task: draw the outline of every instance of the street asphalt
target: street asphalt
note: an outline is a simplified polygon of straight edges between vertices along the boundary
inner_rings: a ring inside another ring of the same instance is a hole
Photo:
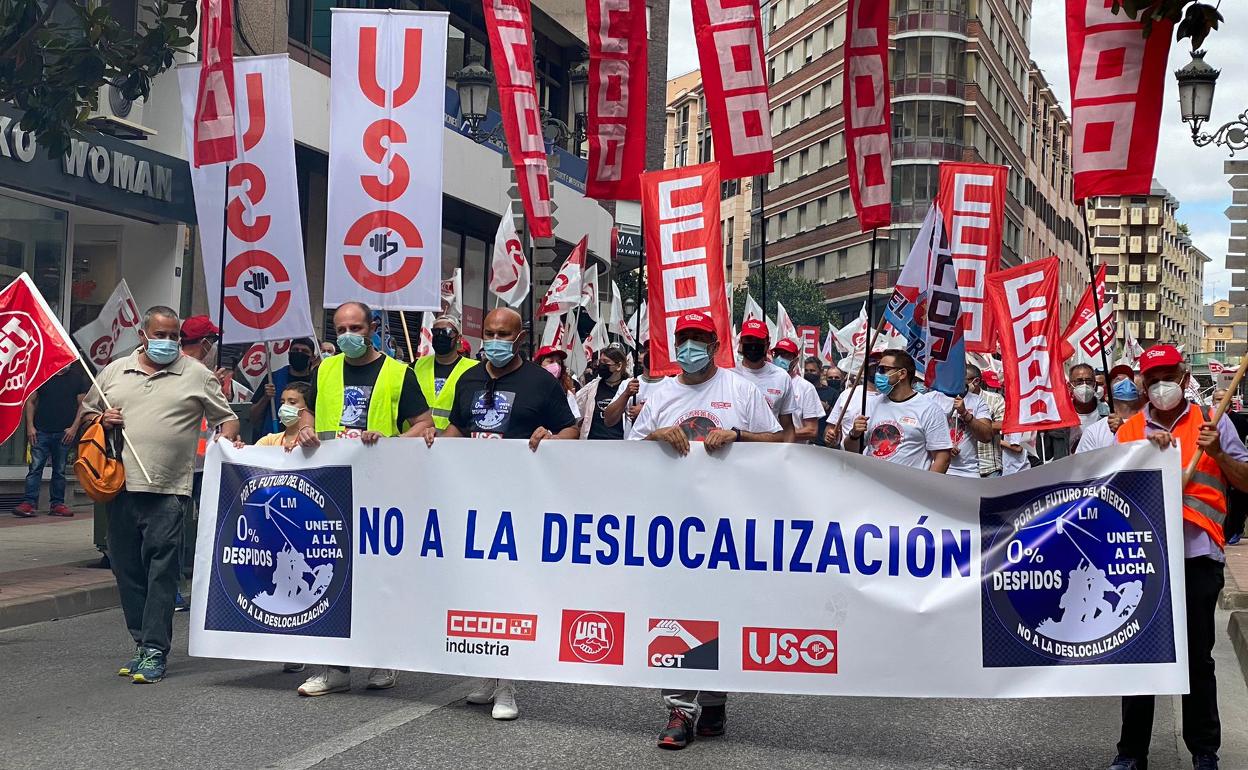
[[[827,698],[748,694],[731,696],[727,736],[697,741],[683,752],[658,751],[653,742],[666,717],[656,693],[639,689],[540,683],[519,684],[520,721],[496,723],[484,708],[463,701],[475,679],[404,672],[394,690],[364,691],[364,671],[356,672],[357,690],[308,700],[294,693],[304,675],[280,673],[280,664],[186,658],[186,614],[177,615],[175,652],[169,678],[157,685],[134,685],[114,673],[131,651],[118,610],[0,631],[0,667],[6,687],[0,699],[0,769],[81,768],[241,769],[495,767],[641,768],[645,767],[784,768],[832,768],[848,770],[994,769],[1025,770],[1103,770],[1112,758],[1119,711],[1117,698],[991,700]],[[1224,728],[1223,768],[1248,769],[1248,693],[1227,640],[1218,649]],[[1176,737],[1175,697],[1158,703],[1151,768],[1158,770],[1191,766]]]

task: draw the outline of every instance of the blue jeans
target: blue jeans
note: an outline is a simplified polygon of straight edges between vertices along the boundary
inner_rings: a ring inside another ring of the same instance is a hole
[[[50,505],[64,504],[65,500],[66,482],[65,469],[69,447],[63,443],[64,431],[38,431],[31,447],[31,460],[25,483],[25,502],[37,507],[43,470],[50,459],[52,470],[50,490]]]

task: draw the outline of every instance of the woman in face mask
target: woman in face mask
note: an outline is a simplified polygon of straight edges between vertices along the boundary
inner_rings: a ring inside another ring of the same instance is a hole
[[[614,344],[606,347],[599,353],[594,372],[595,378],[578,392],[576,398],[580,413],[584,416],[580,430],[580,439],[601,440],[623,440],[630,426],[625,424],[625,410],[630,399],[638,393],[639,385],[635,379],[625,379],[628,356],[622,346]]]
[[[568,404],[573,414],[574,419],[580,421],[582,416],[576,397],[577,385],[566,366],[567,352],[561,349],[551,346],[545,346],[537,351],[535,358],[536,363],[558,380],[567,395]]]

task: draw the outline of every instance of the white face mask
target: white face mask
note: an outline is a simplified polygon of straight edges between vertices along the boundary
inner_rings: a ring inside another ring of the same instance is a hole
[[[1180,404],[1184,396],[1184,390],[1180,384],[1168,381],[1159,381],[1151,385],[1148,389],[1149,400],[1153,407],[1162,411],[1169,411]]]
[[[1098,398],[1095,386],[1084,384],[1074,386],[1073,393],[1075,400],[1085,404],[1093,402]]]

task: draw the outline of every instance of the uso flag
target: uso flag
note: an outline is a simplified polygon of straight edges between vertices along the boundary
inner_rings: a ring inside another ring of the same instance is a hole
[[[77,360],[78,356],[73,343],[27,274],[23,272],[0,293],[0,443],[9,439],[23,419],[24,407],[27,398],[50,378]]]

